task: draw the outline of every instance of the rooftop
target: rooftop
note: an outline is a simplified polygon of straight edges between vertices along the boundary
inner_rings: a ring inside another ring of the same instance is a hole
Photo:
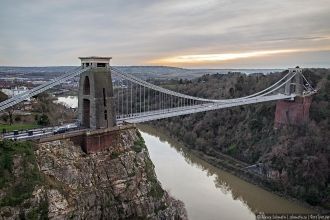
[[[90,56],[88,57],[79,57],[79,59],[83,60],[90,59],[88,60],[93,59],[99,59],[97,60],[101,59],[108,60],[112,59],[112,57],[108,57],[94,56]]]

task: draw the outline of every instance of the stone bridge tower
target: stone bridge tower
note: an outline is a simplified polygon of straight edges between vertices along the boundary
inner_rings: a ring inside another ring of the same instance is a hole
[[[296,74],[292,79],[285,84],[284,93],[287,95],[295,94],[296,96],[293,101],[287,100],[283,100],[277,101],[275,114],[274,127],[279,128],[285,125],[295,125],[297,126],[305,124],[309,119],[309,112],[312,100],[312,96],[305,96],[303,92],[303,80],[301,74],[304,70],[296,66],[296,68],[289,68],[289,78],[294,74]]]
[[[113,94],[112,80],[111,73],[109,68],[109,64],[111,57],[78,57],[81,61],[82,68],[86,68],[91,67],[90,69],[80,75],[79,89],[78,110],[78,117],[80,122],[83,127],[92,129],[96,129],[109,128],[115,126],[116,122]]]
[[[289,68],[289,77],[290,77],[294,74],[296,74],[291,80],[286,83],[285,88],[285,92],[283,92],[287,95],[291,95],[293,93],[299,96],[301,96],[303,92],[303,80],[301,75],[303,70],[302,68],[297,67],[295,68]]]

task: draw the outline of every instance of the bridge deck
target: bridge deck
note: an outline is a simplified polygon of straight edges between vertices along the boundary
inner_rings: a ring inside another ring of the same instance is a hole
[[[125,125],[122,125],[109,128],[100,129],[94,130],[82,129],[73,131],[65,132],[67,133],[53,135],[47,136],[40,136],[40,138],[38,140],[39,143],[49,142],[57,140],[60,140],[67,139],[79,136],[88,136],[100,134],[105,133],[109,133],[128,129],[135,128],[135,125],[133,124],[129,124]]]
[[[213,110],[226,108],[238,106],[251,104],[270,101],[287,99],[292,100],[296,96],[290,95],[291,96],[280,94],[276,94],[278,95],[273,95],[267,96],[248,99],[243,100],[235,102],[227,103],[209,103],[191,106],[182,107],[174,108],[164,109],[133,114],[128,117],[122,116],[117,117],[117,123],[121,123],[125,122],[132,123],[137,123],[144,122],[161,119],[177,116],[184,115],[201,112]]]

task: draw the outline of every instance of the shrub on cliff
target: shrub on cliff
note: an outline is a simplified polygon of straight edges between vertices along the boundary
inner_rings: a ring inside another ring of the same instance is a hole
[[[4,196],[0,197],[0,207],[5,206],[13,206],[20,205],[23,201],[31,196],[34,189],[35,185],[41,183],[42,179],[39,172],[35,159],[33,149],[34,145],[30,142],[17,142],[9,140],[5,140],[0,142],[0,188],[5,192]]]

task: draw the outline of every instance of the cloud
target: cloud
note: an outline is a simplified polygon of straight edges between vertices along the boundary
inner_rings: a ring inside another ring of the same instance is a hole
[[[186,55],[246,53],[253,51],[270,51],[305,48],[321,48],[330,44],[330,29],[328,23],[330,19],[330,5],[328,0],[318,0],[317,4],[309,0],[279,0],[275,1],[265,0],[247,0],[243,1],[221,0],[170,0],[164,1],[142,0],[137,1],[131,0],[105,0],[91,1],[65,0],[49,1],[35,0],[31,1],[19,0],[3,0],[0,10],[0,65],[78,65],[77,56],[98,55],[111,55],[115,64],[134,65],[145,65],[154,60]],[[323,53],[319,50],[324,65],[330,65]],[[243,57],[229,63],[235,67]],[[268,66],[272,68],[273,62],[268,59]],[[309,61],[305,56],[301,56],[304,61]]]

